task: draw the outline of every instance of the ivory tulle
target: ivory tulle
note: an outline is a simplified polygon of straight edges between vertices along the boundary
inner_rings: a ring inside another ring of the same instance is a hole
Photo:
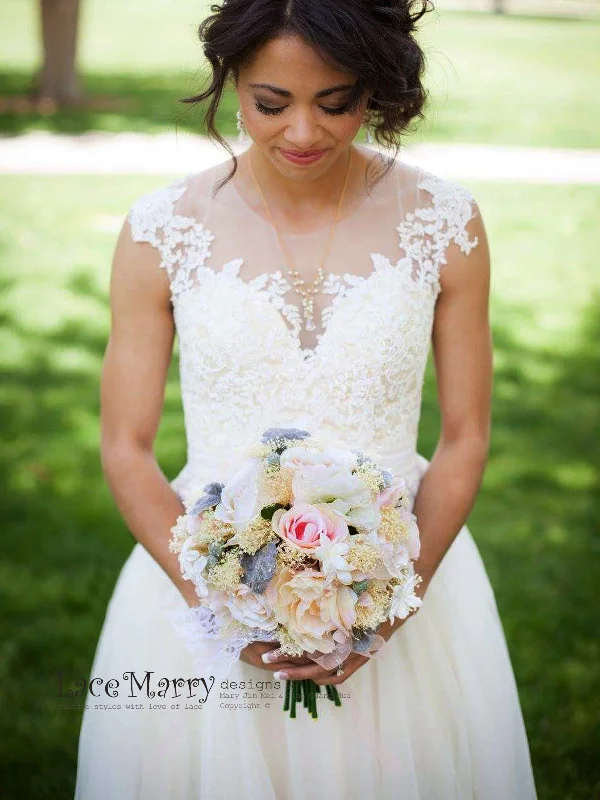
[[[462,528],[430,584],[421,610],[398,630],[379,653],[341,685],[342,707],[320,699],[318,720],[311,719],[301,707],[295,720],[282,711],[281,691],[266,690],[275,699],[244,700],[244,690],[223,688],[215,682],[204,704],[186,698],[190,691],[205,699],[205,687],[179,689],[182,699],[150,699],[133,684],[137,698],[127,697],[131,683],[121,677],[133,671],[141,682],[147,670],[152,672],[150,687],[156,691],[159,678],[196,677],[193,660],[167,618],[168,610],[184,604],[170,580],[142,546],[137,544],[123,569],[110,603],[92,670],[92,677],[120,679],[119,697],[89,697],[80,736],[76,800],[178,800],[236,798],[247,800],[388,799],[419,800],[530,800],[536,797],[527,740],[512,668],[493,593],[481,557],[468,529]],[[233,667],[228,681],[269,681],[273,674],[240,661]],[[121,705],[121,709],[94,710],[95,704]],[[261,707],[232,709],[227,705],[254,703]],[[144,710],[127,709],[125,704],[144,704]],[[166,710],[150,709],[150,704],[166,704]]]

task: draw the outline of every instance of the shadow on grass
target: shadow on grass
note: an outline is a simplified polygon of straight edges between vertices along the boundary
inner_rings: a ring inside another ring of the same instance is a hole
[[[195,94],[207,84],[203,75],[190,76],[180,72],[141,75],[133,74],[88,74],[84,76],[84,85],[91,107],[62,111],[51,115],[40,113],[24,102],[30,86],[31,77],[27,72],[7,71],[0,75],[0,132],[6,135],[17,135],[32,129],[47,130],[55,133],[76,134],[91,131],[137,131],[146,132],[171,131],[177,126],[179,130],[205,133],[202,123],[202,110],[179,102],[182,98]],[[237,99],[229,89],[224,95],[217,117],[217,127],[224,136],[237,134],[236,122]]]
[[[9,611],[0,630],[2,708],[0,740],[8,773],[3,778],[4,797],[47,799],[72,796],[81,712],[60,709],[67,700],[57,697],[60,671],[71,686],[76,679],[87,677],[106,608],[119,571],[134,542],[126,530],[104,484],[98,456],[99,370],[106,336],[83,323],[70,323],[49,337],[26,330],[8,313],[0,324],[22,355],[3,370],[2,415],[5,436],[0,462],[5,541],[0,578],[3,607]],[[594,504],[600,481],[600,465],[595,440],[600,363],[600,305],[594,304],[582,326],[581,345],[575,352],[560,354],[526,349],[511,333],[509,308],[494,335],[500,365],[496,371],[493,445],[485,483],[470,522],[494,585],[518,680],[541,798],[589,798],[598,784],[597,733],[593,699],[598,695],[597,607],[594,600],[600,579],[597,555],[598,508]],[[157,455],[166,475],[172,478],[185,462],[185,444],[175,358],[169,373],[162,423],[157,441]],[[433,378],[429,371],[424,395],[421,450],[430,455],[439,429]],[[81,274],[72,282],[69,290],[107,305],[107,299]],[[75,347],[85,355],[82,368],[60,357]]]
[[[600,690],[600,644],[597,637],[597,588],[600,583],[600,451],[598,446],[600,375],[600,298],[594,298],[582,323],[579,349],[568,354],[527,349],[511,332],[515,327],[511,310],[502,315],[507,324],[494,328],[496,358],[492,447],[483,486],[468,525],[479,546],[495,590],[520,691],[540,796],[546,798],[590,798],[600,787],[600,772],[596,756],[600,742],[596,697]],[[433,376],[429,371],[425,392],[422,422],[424,453],[433,451],[438,424]]]
[[[87,678],[101,624],[119,570],[134,545],[103,480],[98,452],[99,368],[106,343],[105,336],[84,323],[69,323],[48,337],[21,328],[18,320],[5,313],[0,320],[0,330],[10,332],[11,342],[18,342],[23,358],[2,370],[2,397],[3,445],[0,455],[0,499],[3,511],[3,542],[0,575],[1,602],[5,612],[0,623],[0,746],[3,763],[11,768],[2,777],[3,798],[56,798],[72,796],[80,711],[60,710],[70,700],[58,698],[58,675],[62,672],[71,687],[76,679]],[[175,362],[169,372],[163,421],[156,450],[166,473],[174,476],[185,460],[185,446]],[[107,298],[99,294],[92,281],[81,274],[68,287],[71,293],[97,299],[107,307]],[[61,355],[74,349],[86,355],[84,362],[95,366],[79,369],[61,365]]]

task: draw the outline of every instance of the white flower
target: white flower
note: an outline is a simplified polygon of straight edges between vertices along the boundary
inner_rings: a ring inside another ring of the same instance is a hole
[[[208,590],[205,579],[202,573],[207,563],[208,559],[207,555],[201,555],[194,547],[193,539],[189,538],[183,544],[179,556],[179,561],[183,577],[193,582],[199,599],[207,596]]]
[[[260,465],[258,461],[252,459],[242,466],[225,485],[222,491],[220,503],[216,506],[214,514],[215,518],[223,522],[229,523],[235,526],[237,530],[243,529],[256,515],[260,509],[259,492],[259,483]]]
[[[348,524],[371,531],[377,529],[381,521],[381,516],[379,508],[376,503],[371,501],[369,492],[368,501],[363,504],[358,504],[350,508],[344,515]],[[334,507],[337,505],[334,503]]]
[[[350,542],[348,537],[342,541],[333,541],[321,533],[320,540],[320,545],[314,550],[314,554],[321,562],[321,569],[324,575],[338,580],[344,584],[351,584],[353,579],[350,570],[351,569],[345,557],[350,548]]]
[[[402,585],[398,585],[394,587],[389,616],[389,622],[392,623],[395,617],[402,619],[408,617],[411,612],[422,605],[422,599],[415,594],[415,589],[419,581],[417,575],[413,572]]]
[[[210,587],[206,603],[215,615],[216,628],[220,631],[230,626],[235,621],[252,628],[257,628],[269,632],[274,631],[278,625],[274,612],[266,598],[253,592],[247,585],[241,584],[232,592],[224,592]]]
[[[372,531],[365,536],[365,540],[376,546],[380,552],[383,565],[376,572],[375,577],[386,580],[390,577],[402,577],[403,571],[410,563],[410,554],[405,543],[401,541],[393,543],[389,542],[376,531]]]
[[[410,563],[410,555],[404,544],[400,543],[390,543],[386,542],[382,544],[382,560],[391,577],[400,577],[403,569]]]
[[[265,596],[254,593],[246,584],[241,584],[234,592],[228,593],[225,603],[233,618],[239,622],[252,628],[256,627],[268,632],[275,630],[278,624],[273,611]]]
[[[380,512],[377,504],[373,502],[370,491],[359,476],[351,473],[348,469],[334,466],[309,468],[299,470],[293,478],[292,489],[296,502],[303,502],[311,504],[327,504],[342,514],[348,523],[370,529],[376,528],[380,522]]]
[[[323,450],[308,449],[304,447],[293,446],[286,449],[281,456],[281,466],[294,471],[309,469],[320,470],[335,467],[350,470],[356,466],[357,457],[354,453],[340,448],[330,447]]]

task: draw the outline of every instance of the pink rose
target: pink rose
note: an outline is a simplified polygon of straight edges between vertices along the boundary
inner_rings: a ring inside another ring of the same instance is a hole
[[[322,505],[313,505],[305,503],[298,503],[286,511],[279,509],[273,516],[272,523],[273,529],[279,536],[290,544],[304,550],[310,551],[320,546],[321,534],[331,541],[339,541],[348,536],[349,532],[347,524],[343,516],[332,508]]]

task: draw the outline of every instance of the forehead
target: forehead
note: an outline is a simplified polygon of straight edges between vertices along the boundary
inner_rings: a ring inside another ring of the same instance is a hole
[[[356,79],[354,75],[327,61],[310,45],[296,35],[280,35],[269,41],[258,50],[250,61],[240,68],[240,80],[247,83],[269,83],[291,91],[293,95],[312,94],[339,83],[354,83]]]

